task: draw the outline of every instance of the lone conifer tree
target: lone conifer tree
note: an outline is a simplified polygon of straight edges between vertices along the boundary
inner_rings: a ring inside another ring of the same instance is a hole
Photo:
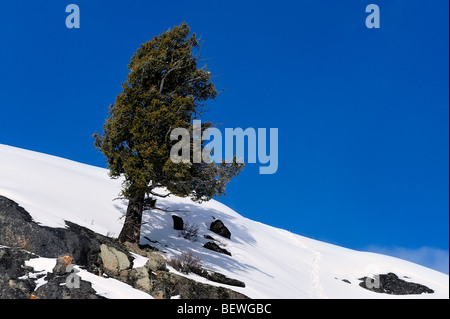
[[[217,91],[212,81],[211,73],[205,66],[199,67],[199,41],[195,34],[190,35],[190,29],[185,22],[144,43],[131,58],[127,80],[122,86],[123,91],[116,97],[115,104],[110,106],[109,115],[105,122],[102,135],[94,133],[95,145],[106,157],[112,179],[124,176],[122,195],[129,201],[123,228],[118,240],[139,243],[143,210],[156,208],[156,197],[163,196],[154,190],[164,186],[170,194],[184,197],[189,196],[195,201],[209,200],[214,196],[223,195],[228,181],[240,172],[244,164],[238,164],[235,159],[232,163],[191,163],[174,163],[170,157],[171,148],[177,142],[170,139],[172,129],[179,128],[190,129],[193,121],[199,117],[206,102],[217,97]],[[214,125],[208,121],[202,125],[202,130]]]

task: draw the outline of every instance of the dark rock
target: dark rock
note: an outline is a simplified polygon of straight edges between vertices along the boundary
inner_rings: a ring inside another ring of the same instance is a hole
[[[165,270],[166,271],[153,271],[145,267],[136,268],[132,270],[131,278],[134,286],[148,293],[158,299],[168,299],[174,296],[178,296],[182,299],[248,299],[248,297],[242,294],[229,289],[201,283],[178,275]]]
[[[430,293],[434,293],[433,290],[423,285],[416,283],[408,282],[399,278],[396,274],[392,273],[384,274],[377,275],[374,279],[366,277],[360,278],[362,281],[359,285],[364,288],[378,293],[383,293],[397,295],[406,295],[415,294]]]
[[[194,269],[192,272],[211,281],[237,287],[246,287],[245,283],[241,281],[236,279],[230,278],[220,273],[208,270],[203,268],[198,268],[200,269]]]
[[[23,266],[25,262],[33,257],[31,253],[21,250],[17,250],[4,247],[0,249],[0,299],[29,299],[32,291],[35,289],[35,285],[34,280],[25,277],[27,273],[33,270],[32,268]],[[19,278],[23,278],[25,279],[17,279]]]
[[[153,282],[152,288],[155,292],[159,291],[159,294],[151,294],[156,297],[160,296],[164,298],[170,298],[170,296],[180,296],[181,299],[249,299],[244,295],[226,288],[213,286],[194,281],[190,279],[173,274],[169,272],[159,272],[157,276],[154,276],[157,282]]]
[[[231,237],[231,233],[221,220],[217,220],[213,222],[212,222],[210,226],[210,230],[215,233],[223,237],[230,239]]]
[[[182,218],[178,216],[174,215],[172,215],[173,223],[173,228],[176,230],[180,230],[180,231],[184,229],[184,223]]]
[[[212,236],[208,235],[203,235],[204,238],[210,240],[214,240],[215,242],[215,240]]]
[[[12,248],[4,247],[0,249],[0,299],[28,299],[32,298],[43,299],[98,299],[103,297],[98,296],[92,288],[90,283],[81,281],[80,288],[75,289],[71,289],[65,286],[66,280],[70,274],[57,268],[62,266],[57,264],[52,273],[36,275],[32,267],[25,266],[25,262],[38,256],[17,248]],[[36,284],[35,280],[42,277],[46,282],[45,284],[36,289]]]
[[[48,282],[37,289],[31,293],[38,299],[105,299],[104,297],[97,295],[90,282],[80,280],[80,284],[78,288],[67,288],[66,283],[67,277],[71,274],[67,273],[63,275],[57,275],[54,273],[48,273],[45,278]]]
[[[211,272],[213,273],[208,273],[207,276],[203,276],[206,278],[210,280],[215,282],[233,286],[246,288],[245,287],[245,283],[239,280],[230,278],[220,273],[216,272]]]
[[[86,266],[89,262],[99,250],[100,245],[97,239],[99,236],[104,237],[76,224],[66,222],[67,228],[53,228],[40,225],[33,221],[31,217],[24,209],[14,202],[4,197],[0,196],[0,244],[10,247],[20,248],[42,257],[53,258],[62,255],[72,256],[77,262],[80,265]]]
[[[212,242],[208,242],[202,246],[210,250],[220,253],[225,254],[231,256],[232,256],[230,252],[225,249],[222,248],[217,245],[216,243]]]
[[[351,284],[351,282],[347,279],[342,279],[342,281],[346,283]]]

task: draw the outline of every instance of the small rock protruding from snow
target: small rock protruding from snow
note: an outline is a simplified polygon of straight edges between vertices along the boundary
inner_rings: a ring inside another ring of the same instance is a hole
[[[207,242],[203,247],[216,252],[224,254],[231,256],[232,256],[230,252],[229,251],[225,249],[220,247],[220,246],[213,242]]]
[[[231,237],[231,233],[221,220],[215,220],[215,221],[211,223],[210,230],[215,233],[219,235],[228,239],[232,238]]]
[[[184,230],[184,222],[182,218],[178,216],[174,215],[172,215],[173,223],[173,228],[176,230],[180,230],[180,231]]]

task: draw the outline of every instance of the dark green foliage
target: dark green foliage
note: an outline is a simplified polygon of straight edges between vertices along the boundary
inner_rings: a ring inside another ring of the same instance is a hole
[[[128,224],[134,224],[133,228],[135,232],[133,236],[127,235],[129,241],[138,241],[142,210],[155,207],[155,188],[164,187],[171,193],[180,196],[189,196],[196,201],[208,200],[215,196],[224,194],[226,185],[231,178],[239,173],[243,166],[235,161],[229,164],[201,163],[173,163],[170,158],[171,147],[178,141],[170,141],[170,133],[175,128],[185,128],[192,131],[192,121],[199,118],[207,101],[217,97],[217,92],[210,73],[206,66],[199,67],[199,41],[195,34],[190,35],[190,28],[183,23],[144,43],[134,54],[128,67],[130,71],[125,82],[122,86],[123,90],[116,98],[115,104],[110,106],[109,115],[103,127],[103,134],[94,134],[95,145],[106,157],[112,178],[125,177],[122,195],[130,201],[127,214]],[[202,130],[212,127],[213,123],[202,123]],[[131,221],[131,210],[135,210],[135,219]],[[118,236],[123,241],[127,240],[122,236]]]

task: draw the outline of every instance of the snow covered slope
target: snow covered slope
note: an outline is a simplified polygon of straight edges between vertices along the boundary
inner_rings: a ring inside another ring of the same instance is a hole
[[[224,205],[214,200],[199,205],[187,199],[171,196],[159,201],[159,205],[175,210],[179,210],[176,214],[189,224],[198,226],[198,241],[191,241],[181,237],[173,227],[172,214],[160,211],[145,211],[141,243],[148,243],[164,252],[167,257],[180,255],[184,251],[189,251],[200,257],[204,267],[245,282],[246,288],[232,288],[252,298],[449,298],[449,276],[406,261],[383,255],[352,250],[310,239],[245,218]],[[117,238],[122,226],[127,203],[122,200],[116,200],[121,188],[121,180],[110,180],[107,170],[51,156],[7,146],[0,145],[0,194],[15,201],[25,208],[36,222],[52,227],[65,227],[65,220],[87,227],[98,233]],[[393,272],[403,280],[422,284],[434,290],[434,294],[399,296],[377,293],[361,288],[359,278]],[[231,232],[231,239],[227,239],[209,231],[210,223],[217,219],[221,220]],[[230,252],[232,256],[217,253],[202,247],[208,240],[202,235],[209,235],[218,240],[220,246]],[[201,281],[205,279],[191,275],[190,277]]]

